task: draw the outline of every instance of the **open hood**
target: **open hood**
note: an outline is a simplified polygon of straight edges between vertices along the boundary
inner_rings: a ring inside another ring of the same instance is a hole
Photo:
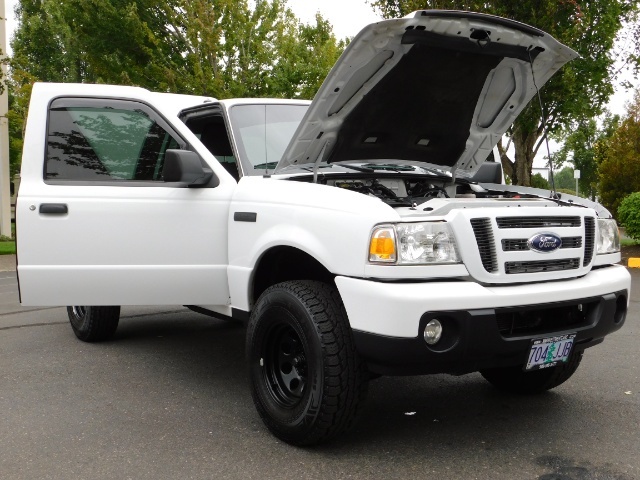
[[[379,22],[365,27],[352,41],[324,81],[276,168],[277,173],[290,166],[322,162],[396,160],[427,163],[449,169],[476,170],[485,160],[503,134],[535,94],[535,84],[540,88],[559,68],[578,54],[538,29],[510,20],[478,13],[434,10],[416,12],[404,18]]]

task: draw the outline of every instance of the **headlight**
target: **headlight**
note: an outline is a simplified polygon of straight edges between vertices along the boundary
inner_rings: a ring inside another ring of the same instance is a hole
[[[460,261],[453,232],[446,222],[424,222],[422,223],[413,223],[399,224],[395,226],[382,226],[375,228],[371,236],[369,262],[374,263],[393,263],[403,265],[459,263]]]
[[[597,242],[597,254],[606,254],[619,252],[620,248],[619,231],[615,220],[611,219],[598,219]]]

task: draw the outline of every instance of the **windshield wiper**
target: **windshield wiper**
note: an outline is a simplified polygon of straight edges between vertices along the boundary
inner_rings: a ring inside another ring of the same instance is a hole
[[[366,168],[370,168],[374,170],[392,171],[398,173],[406,171],[415,171],[414,167],[406,165],[386,164],[366,164],[361,167]]]
[[[373,173],[375,170],[372,169],[367,167],[359,166],[348,165],[342,164],[337,164],[337,163],[334,165],[338,166],[343,167],[357,171],[367,173]]]
[[[275,161],[277,162],[269,162],[256,165],[254,165],[253,169],[270,169],[275,168],[278,164],[279,162]]]
[[[398,173],[412,172],[419,173],[418,169],[422,169],[431,174],[443,179],[450,179],[451,177],[446,173],[440,170],[421,165],[417,166],[396,164],[377,164],[369,163],[357,166],[349,164],[339,163],[334,163],[337,165],[359,171],[369,173],[374,173],[378,171],[382,171]]]
[[[375,170],[367,167],[359,166],[348,165],[340,163],[332,163],[328,164],[320,164],[316,167],[321,168],[333,168],[334,166],[338,167],[342,167],[356,171],[366,173],[374,173]],[[308,167],[298,166],[298,168],[309,171],[312,171],[312,169]]]

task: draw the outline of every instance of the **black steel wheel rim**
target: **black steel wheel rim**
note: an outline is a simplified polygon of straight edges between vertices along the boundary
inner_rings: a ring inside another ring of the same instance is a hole
[[[81,328],[84,324],[86,318],[87,312],[87,307],[83,306],[71,306],[71,321],[76,328]]]
[[[308,375],[307,354],[300,336],[296,330],[288,323],[279,323],[271,328],[265,337],[261,362],[265,378],[265,385],[270,394],[279,405],[286,408],[294,408],[300,403],[305,394]]]

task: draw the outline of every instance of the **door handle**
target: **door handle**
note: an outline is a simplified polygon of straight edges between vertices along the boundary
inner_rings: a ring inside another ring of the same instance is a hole
[[[68,208],[67,204],[55,203],[44,203],[39,206],[39,213],[44,214],[57,214],[59,215],[68,213]]]

